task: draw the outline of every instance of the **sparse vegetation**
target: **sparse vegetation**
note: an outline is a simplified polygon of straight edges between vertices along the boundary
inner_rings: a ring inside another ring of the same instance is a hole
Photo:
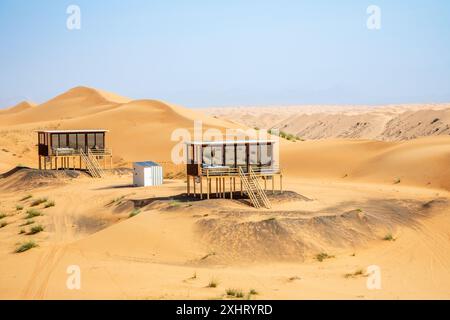
[[[20,201],[25,201],[32,198],[32,195],[30,194],[28,195],[27,195],[20,199]]]
[[[208,284],[207,287],[210,288],[216,288],[219,284],[218,280],[215,278],[211,278],[211,279]]]
[[[0,219],[2,219],[6,217],[6,214],[0,213]]]
[[[192,276],[188,279],[193,280],[197,279],[197,272],[194,272]]]
[[[180,207],[181,205],[181,201],[177,200],[172,200],[169,202],[169,206],[172,207]]]
[[[19,226],[23,227],[21,226],[27,226],[32,224],[36,222],[33,220],[28,220],[23,224]]]
[[[217,254],[215,252],[211,252],[207,254],[200,259],[200,260],[204,260],[211,256],[213,256]]]
[[[21,205],[16,205],[16,211],[20,211],[23,210],[23,206]]]
[[[348,273],[343,276],[346,278],[354,278],[360,276],[364,276],[364,271],[361,269],[360,269],[356,270],[356,271],[352,273]]]
[[[123,196],[116,198],[112,199],[109,203],[106,204],[106,206],[109,206],[115,203],[120,204],[121,204],[122,200],[126,197],[124,196]]]
[[[385,235],[383,239],[383,240],[388,241],[394,241],[396,240],[392,234],[390,233],[389,233]]]
[[[129,215],[130,218],[135,216],[139,214],[141,211],[139,209],[135,208]]]
[[[29,219],[40,216],[43,214],[39,211],[34,209],[30,209],[28,210],[27,210],[25,219]]]
[[[21,230],[20,228],[19,234],[25,234],[26,232],[24,228],[22,228]]]
[[[300,280],[301,278],[297,276],[291,276],[293,277],[289,277],[288,280],[290,282],[292,282],[296,280]]]
[[[280,130],[280,131],[275,130],[277,129],[269,129],[268,132],[269,134],[276,135],[284,139],[295,142],[298,140],[303,141],[305,140],[297,136]]]
[[[398,184],[401,183],[401,179],[400,178],[396,178],[394,181],[394,184]]]
[[[44,227],[41,225],[35,225],[37,226],[33,226],[28,233],[29,235],[33,235],[38,233],[44,231]]]
[[[254,289],[250,289],[249,291],[249,295],[258,295],[259,293]]]
[[[47,202],[48,199],[46,198],[40,198],[38,199],[37,199],[33,201],[32,202],[30,206],[33,207],[38,206],[43,203]]]
[[[243,290],[239,289],[230,288],[226,290],[227,297],[228,296],[230,297],[243,298],[244,296]]]
[[[332,255],[330,255],[324,252],[323,252],[321,253],[320,253],[315,256],[316,260],[318,260],[320,262],[324,261],[326,259],[334,258],[334,256]]]
[[[44,207],[44,208],[48,208],[53,207],[55,206],[55,202],[53,200],[51,201],[47,201]]]
[[[8,223],[4,221],[0,223],[0,228],[1,228],[5,227]]]
[[[35,247],[37,247],[37,244],[33,241],[29,241],[20,245],[15,251],[17,253],[21,253],[29,250]]]

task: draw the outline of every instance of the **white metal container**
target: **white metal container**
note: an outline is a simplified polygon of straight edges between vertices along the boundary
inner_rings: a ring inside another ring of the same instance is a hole
[[[154,186],[163,184],[163,171],[161,166],[157,163],[150,161],[144,161],[142,162],[137,162],[133,163],[133,184],[136,186]]]

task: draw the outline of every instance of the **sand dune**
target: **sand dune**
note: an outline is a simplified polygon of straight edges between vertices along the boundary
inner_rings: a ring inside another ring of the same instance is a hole
[[[27,101],[23,101],[18,104],[12,107],[1,110],[0,108],[0,115],[8,115],[18,113],[32,108],[36,106],[36,104],[32,102]]]
[[[137,299],[226,299],[225,289],[257,290],[259,294],[250,298],[300,299],[309,298],[379,299],[418,298],[449,298],[450,238],[450,137],[447,130],[450,109],[443,105],[415,106],[390,106],[374,109],[366,107],[324,107],[299,110],[295,108],[250,110],[246,108],[226,109],[213,112],[218,118],[158,100],[132,100],[91,88],[77,87],[38,106],[22,105],[0,112],[0,174],[21,163],[36,168],[36,129],[57,129],[104,128],[109,130],[107,144],[113,150],[115,167],[128,167],[132,161],[147,160],[170,163],[170,154],[175,141],[171,141],[171,133],[179,127],[192,132],[194,120],[202,120],[205,128],[245,128],[243,124],[260,128],[276,126],[302,135],[307,141],[281,141],[280,154],[286,193],[270,195],[272,210],[259,210],[248,206],[245,199],[215,199],[200,201],[186,198],[184,180],[167,179],[162,187],[136,188],[131,185],[130,169],[113,170],[103,179],[92,179],[87,174],[74,171],[59,172],[19,169],[0,176],[0,212],[5,214],[0,223],[6,223],[0,230],[0,298],[47,299],[98,298]],[[379,264],[383,275],[383,290],[368,290],[365,284],[365,267]],[[67,266],[77,264],[82,270],[82,290],[66,290]],[[13,253],[18,244],[31,239],[39,246],[21,254]],[[33,224],[25,226],[26,212],[31,207],[44,214],[33,218]],[[39,197],[55,201],[55,206],[31,205]],[[45,230],[35,235],[29,234],[31,226],[40,224]],[[207,287],[211,279],[219,282],[216,288]],[[391,234],[392,241],[382,240]]]
[[[207,109],[206,112],[211,115],[253,127],[269,129],[276,128],[304,139],[318,139],[341,138],[386,140],[390,141],[405,140],[427,136],[450,135],[450,104],[425,104],[423,105],[376,106],[311,106],[289,107],[267,107],[215,108]]]

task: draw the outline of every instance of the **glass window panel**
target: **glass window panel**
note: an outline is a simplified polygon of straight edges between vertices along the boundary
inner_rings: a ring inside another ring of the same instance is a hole
[[[85,146],[85,134],[77,134],[77,141],[78,149],[83,148],[84,150]]]
[[[77,142],[76,138],[77,138],[76,134],[69,134],[69,148],[76,149],[77,149]]]
[[[246,165],[246,146],[244,145],[237,145],[237,164],[240,165]]]
[[[96,136],[96,143],[95,141],[97,148],[102,149],[104,148],[103,133],[97,133]]]
[[[212,154],[211,156],[212,148],[209,146],[205,146],[207,147],[203,147],[203,163],[208,164],[212,164]]]
[[[59,146],[60,148],[64,148],[68,147],[67,140],[67,134],[60,134],[59,137]]]
[[[249,158],[250,164],[258,164],[257,153],[257,145],[255,144],[251,144],[250,146],[249,144],[250,152],[250,160]]]
[[[214,146],[213,149],[213,165],[222,165],[223,163],[223,151],[222,146]]]
[[[87,134],[87,139],[88,147],[90,148],[94,148],[95,146],[95,134],[91,133],[89,134]]]
[[[261,164],[264,165],[271,165],[272,159],[272,145],[270,144],[264,144],[260,145]]]
[[[227,145],[225,148],[225,164],[228,166],[234,166],[235,157],[234,146],[235,145]]]
[[[59,148],[59,138],[57,134],[52,134],[51,137],[51,142],[52,148]]]

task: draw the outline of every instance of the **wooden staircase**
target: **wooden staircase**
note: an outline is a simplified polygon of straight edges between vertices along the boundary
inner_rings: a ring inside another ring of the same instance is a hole
[[[249,197],[251,202],[255,208],[259,208],[264,207],[270,210],[271,205],[269,200],[265,192],[260,185],[258,181],[258,177],[255,174],[251,167],[249,169],[249,173],[247,174],[243,171],[242,167],[239,167],[239,175],[245,190]]]
[[[87,155],[84,151],[84,150],[80,149],[80,154],[82,159],[85,164],[88,171],[93,178],[101,178],[104,176],[104,172],[99,163],[95,155],[94,156],[90,150],[89,149]]]

